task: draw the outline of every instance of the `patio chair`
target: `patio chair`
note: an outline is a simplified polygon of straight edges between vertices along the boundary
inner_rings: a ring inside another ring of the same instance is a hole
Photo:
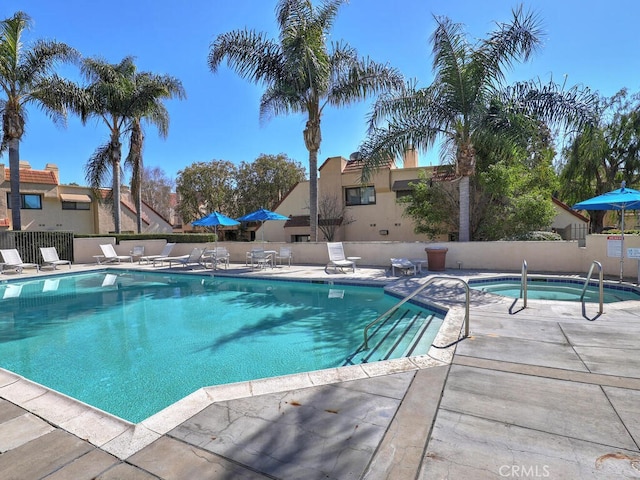
[[[47,267],[51,267],[55,270],[58,265],[63,265],[68,264],[71,269],[71,261],[62,259],[59,258],[57,251],[55,247],[40,247],[40,251],[43,259],[43,264],[41,268]]]
[[[229,265],[230,255],[226,247],[215,247],[212,259],[212,268],[217,268],[217,265],[220,264],[224,265],[226,270]]]
[[[281,247],[279,252],[276,256],[276,261],[280,263],[281,266],[283,261],[283,260],[287,260],[289,268],[291,265],[292,255],[292,251],[290,247]]]
[[[201,259],[203,254],[204,250],[200,248],[194,248],[190,254],[182,256],[176,257],[167,257],[162,259],[162,261],[169,262],[169,267],[173,269],[173,264],[179,265],[184,267],[192,265],[197,265],[204,266]]]
[[[273,252],[269,252],[262,250],[257,250],[253,252],[251,260],[251,264],[252,268],[264,269],[269,265],[272,269],[274,264]]]
[[[100,260],[105,263],[114,262],[121,263],[122,260],[128,260],[133,263],[133,257],[130,255],[118,255],[115,250],[113,244],[101,244],[100,247],[103,253],[103,259],[98,258],[98,263],[101,263]]]
[[[407,273],[413,270],[413,275],[416,275],[416,265],[406,258],[390,258],[391,262],[392,276],[395,276],[395,269],[399,269],[401,273]]]
[[[339,268],[343,274],[345,273],[344,268],[350,267],[355,274],[355,261],[347,259],[345,255],[342,242],[328,242],[327,246],[329,258],[329,262],[325,268],[325,272],[331,265],[336,272]]]
[[[139,264],[140,262],[140,258],[145,255],[144,254],[145,247],[141,245],[137,245],[133,247],[134,248],[130,251],[130,255],[133,257],[134,261],[137,257]]]
[[[262,252],[264,252],[264,248],[260,247],[253,247],[250,252],[246,252],[245,263],[246,267],[247,265],[248,267],[250,262],[253,266],[253,258],[255,254],[259,254]]]
[[[4,264],[2,265],[3,269],[2,268],[3,273],[6,268],[14,269],[18,273],[22,273],[24,268],[35,268],[38,273],[39,271],[39,265],[35,263],[27,263],[23,262],[17,249],[1,249],[0,253],[2,256]]]
[[[176,244],[175,242],[171,243],[166,243],[162,250],[160,254],[146,255],[140,257],[139,263],[154,263],[159,260],[163,258],[169,257],[170,254],[173,248]]]

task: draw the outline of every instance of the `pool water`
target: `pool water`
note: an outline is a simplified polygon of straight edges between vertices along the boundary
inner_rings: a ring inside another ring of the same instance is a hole
[[[202,387],[336,367],[344,364],[361,344],[365,325],[397,303],[398,299],[384,294],[380,288],[143,272],[106,271],[93,273],[72,274],[27,281],[0,283],[0,366],[41,384],[135,423],[142,420]],[[437,333],[440,323],[430,328],[431,341]]]
[[[577,280],[556,278],[530,278],[527,283],[527,299],[536,299],[580,302],[584,281]],[[521,278],[511,278],[509,279],[475,280],[470,280],[469,284],[471,288],[492,293],[511,298],[520,298]],[[634,288],[628,286],[614,285],[604,285],[603,298],[604,303],[611,303],[632,300],[640,300],[640,293]],[[584,300],[588,302],[599,302],[599,289],[597,283],[590,282],[585,293]]]

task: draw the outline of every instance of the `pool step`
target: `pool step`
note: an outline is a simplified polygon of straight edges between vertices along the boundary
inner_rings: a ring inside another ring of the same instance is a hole
[[[364,343],[359,346],[357,350],[346,359],[343,365],[359,364],[425,353],[430,346],[429,336],[424,336],[427,330],[436,318],[435,315],[408,309],[399,309],[390,316],[386,318],[369,331],[368,349],[364,350]]]

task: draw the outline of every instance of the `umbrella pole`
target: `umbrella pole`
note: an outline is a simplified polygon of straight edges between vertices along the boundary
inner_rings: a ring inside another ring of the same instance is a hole
[[[619,281],[622,282],[623,280],[623,273],[624,251],[624,233],[625,215],[625,211],[624,206],[621,210],[622,215],[621,226],[621,242],[620,265],[620,274]]]

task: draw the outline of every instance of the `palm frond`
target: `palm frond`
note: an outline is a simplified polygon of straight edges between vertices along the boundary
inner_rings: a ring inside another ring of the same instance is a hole
[[[343,43],[333,45],[331,60],[331,85],[328,94],[328,102],[335,106],[344,106],[373,94],[386,91],[392,91],[403,87],[404,81],[402,74],[396,69],[386,64],[380,64],[368,58],[359,59],[356,50]]]
[[[264,34],[246,30],[241,31],[234,31],[218,36],[212,44],[208,59],[209,68],[213,73],[217,72],[220,64],[226,58],[228,67],[234,70],[240,76],[253,82],[269,82],[275,78],[279,78],[284,71],[282,53],[279,45],[271,40],[265,38]]]
[[[111,154],[112,146],[110,142],[108,142],[98,147],[92,155],[85,166],[86,173],[85,178],[89,186],[95,191],[96,191],[111,182]]]

